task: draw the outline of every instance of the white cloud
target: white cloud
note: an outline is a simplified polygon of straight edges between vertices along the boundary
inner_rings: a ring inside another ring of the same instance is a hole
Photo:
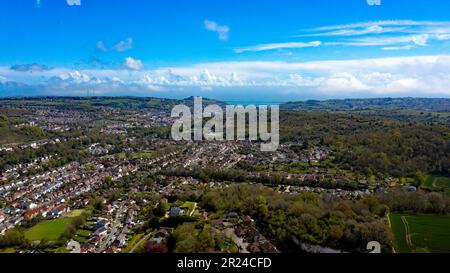
[[[327,32],[314,33],[310,34],[306,34],[298,35],[299,37],[324,36],[357,36],[371,34],[381,34],[386,33],[401,32],[407,29],[404,27],[383,27],[379,25],[375,24],[366,27],[353,29],[354,28],[347,28],[339,29]]]
[[[46,71],[38,71],[34,73],[23,73],[9,69],[9,67],[0,67],[0,74],[10,82],[19,82],[25,84],[45,87],[54,91],[84,90],[91,87],[96,90],[102,90],[106,93],[116,91],[121,92],[149,90],[163,92],[183,89],[188,90],[209,90],[214,91],[225,87],[227,91],[243,90],[255,88],[262,91],[269,90],[273,92],[311,92],[318,95],[332,95],[336,97],[351,96],[365,97],[370,95],[383,96],[429,96],[450,97],[450,55],[436,55],[434,56],[424,56],[389,58],[350,60],[338,60],[307,62],[276,62],[266,61],[202,63],[185,66],[144,69],[141,61],[129,57],[125,60],[124,69],[97,69],[73,70],[66,68],[56,68]]]
[[[404,46],[397,46],[387,47],[383,47],[382,50],[389,51],[407,50],[409,50],[415,47],[411,45],[406,45]]]
[[[341,45],[348,46],[380,46],[382,50],[400,50],[411,49],[417,46],[430,46],[432,42],[450,40],[450,22],[440,21],[423,21],[401,20],[387,20],[383,21],[378,21],[366,22],[343,25],[321,27],[307,30],[302,34],[297,37],[325,36],[332,37],[336,40],[324,43],[329,46]]]
[[[436,34],[435,37],[437,40],[442,41],[450,40],[450,31],[449,29],[448,33],[444,34]]]
[[[114,44],[113,49],[119,52],[122,52],[131,49],[133,46],[133,39],[131,38],[126,38],[128,39],[118,42],[115,46]]]
[[[428,26],[438,26],[448,24],[448,22],[424,21],[402,20],[385,20],[381,21],[376,21],[362,22],[350,24],[341,25],[327,26],[311,29],[311,31],[327,31],[347,29],[352,29],[369,28],[375,26],[379,26],[384,27],[388,26],[401,27],[405,27]]]
[[[98,41],[96,45],[97,46],[95,47],[101,51],[105,52],[108,51],[108,50],[105,45],[103,41]]]
[[[67,4],[70,6],[80,6],[81,4],[81,0],[66,0]]]
[[[218,33],[219,37],[218,36],[219,40],[225,41],[228,40],[229,36],[229,32],[230,30],[228,26],[224,25],[220,25],[217,23],[213,21],[205,20],[204,23],[205,28],[210,31]]]
[[[233,50],[237,53],[241,53],[249,51],[254,52],[281,49],[287,49],[323,46],[347,46],[370,47],[380,47],[381,50],[410,50],[417,47],[423,47],[433,45],[433,42],[450,40],[450,22],[428,21],[396,20],[385,20],[332,26],[328,26],[304,30],[302,34],[294,37],[300,38],[309,37],[325,37],[328,39],[324,42],[318,41],[308,42],[300,41],[296,41],[281,43],[270,43],[238,48]]]
[[[70,72],[67,74],[63,74],[59,76],[59,79],[63,81],[74,83],[79,83],[77,84],[83,83],[87,83],[91,80],[90,76],[85,73],[82,73],[76,70],[77,71]]]
[[[321,45],[321,41],[314,41],[312,42],[293,42],[281,43],[261,44],[257,45],[248,47],[236,48],[234,51],[237,53],[241,53],[249,51],[257,52],[262,51],[274,50],[279,49],[293,49],[300,48],[313,47],[317,47]]]
[[[385,46],[389,45],[408,44],[413,44],[419,46],[426,46],[431,36],[427,34],[422,34],[420,35],[415,35],[388,37],[368,37],[351,39],[344,42],[330,43],[333,44],[338,45],[365,46]]]
[[[141,60],[137,60],[131,57],[127,57],[125,60],[124,65],[126,68],[133,70],[141,70],[143,68],[143,64]]]
[[[3,83],[7,81],[7,78],[2,76],[0,76],[0,83]]]

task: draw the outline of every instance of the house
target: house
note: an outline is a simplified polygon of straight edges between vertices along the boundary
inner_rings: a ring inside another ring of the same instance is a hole
[[[99,228],[106,227],[109,223],[110,222],[106,219],[99,219],[94,225],[93,227],[96,229],[101,229]]]
[[[102,237],[107,235],[107,232],[106,228],[102,227],[98,229],[94,232],[94,234],[93,235],[97,237]]]
[[[169,235],[173,233],[174,229],[175,228],[169,227],[160,227],[159,231],[164,231],[168,233]]]
[[[95,249],[95,245],[90,243],[86,243],[86,244],[81,245],[80,249],[80,253],[86,253],[93,252]]]
[[[88,243],[94,246],[94,248],[98,246],[101,241],[101,238],[96,236],[92,237],[92,238],[88,240]]]
[[[177,207],[173,207],[170,209],[169,216],[172,217],[180,216],[182,213],[183,212],[181,208]]]
[[[277,253],[279,252],[273,244],[266,240],[262,242],[260,242],[260,248],[263,253]]]
[[[84,206],[86,206],[90,203],[90,199],[88,198],[84,198],[86,199],[82,199],[84,200],[82,201]]]
[[[162,227],[154,234],[153,238],[165,238],[172,234],[173,230],[173,228],[163,227]],[[159,241],[158,243],[160,243]]]
[[[259,245],[259,243],[257,242],[253,243],[248,247],[248,250],[252,253],[259,253],[261,251]]]
[[[129,234],[130,232],[130,231],[127,225],[123,228],[122,232],[125,234]]]
[[[152,242],[156,244],[161,244],[163,242],[164,238],[162,237],[152,237],[150,240],[150,242]]]
[[[133,224],[134,214],[134,210],[130,210],[127,215],[126,219],[126,223],[127,225],[131,225]]]
[[[247,230],[246,229],[239,226],[235,228],[235,234],[239,237],[243,237],[247,234]]]
[[[113,236],[109,236],[107,239],[106,243],[106,247],[110,248],[109,247],[116,241],[116,236],[112,235]]]
[[[50,212],[50,216],[54,218],[57,218],[62,215],[63,212],[61,210],[57,209],[52,209]]]
[[[64,205],[60,205],[62,206],[59,206],[51,210],[49,214],[51,217],[56,218],[60,217],[62,214],[69,211],[69,208]]]
[[[112,206],[116,209],[118,209],[120,206],[121,205],[119,201],[114,201],[112,204]]]
[[[230,212],[229,214],[228,212],[227,218],[226,216],[227,221],[234,221],[238,218],[238,214],[235,212]]]
[[[105,211],[109,213],[112,213],[114,209],[114,208],[111,204],[107,204],[105,207]]]
[[[245,225],[249,225],[253,223],[254,221],[250,216],[246,215],[243,220],[243,221]]]
[[[223,225],[223,220],[221,219],[216,219],[211,221],[211,226],[214,227],[218,227]]]
[[[6,216],[2,210],[0,210],[0,223],[2,223],[6,218]]]
[[[124,234],[120,234],[117,238],[118,244],[119,242],[118,247],[121,248],[122,248],[126,246],[126,236]]]
[[[81,248],[79,243],[73,240],[70,240],[67,245],[67,250],[71,251],[69,252],[72,253],[81,253]]]
[[[40,214],[41,213],[41,209],[39,208],[36,208],[29,210],[24,213],[24,215],[23,215],[26,220],[30,220],[34,218]]]
[[[48,217],[46,216],[50,213],[51,209],[47,207],[43,207],[42,209],[41,207],[41,213],[42,217]]]

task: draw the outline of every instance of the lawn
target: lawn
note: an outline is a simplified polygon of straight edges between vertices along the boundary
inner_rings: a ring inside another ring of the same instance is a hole
[[[145,234],[141,233],[139,234],[135,234],[128,243],[128,244],[122,251],[123,253],[127,253],[130,252],[135,245],[136,244],[143,238]]]
[[[73,239],[81,244],[82,244],[86,243],[87,239],[86,237],[78,236],[80,235],[75,235],[73,238]]]
[[[80,209],[78,210],[74,210],[70,212],[69,217],[76,217],[81,215],[84,211],[85,210]]]
[[[73,218],[61,218],[63,219],[48,220],[41,222],[30,228],[25,231],[25,236],[28,240],[33,241],[40,241],[44,239],[51,241],[57,241],[64,233],[66,226],[73,221]]]
[[[184,203],[180,208],[186,209],[189,211],[186,213],[190,216],[191,216],[197,206],[197,203],[193,202],[186,201],[188,202],[184,202]]]
[[[450,253],[450,216],[437,215],[431,214],[420,214],[416,215],[400,213],[391,213],[389,216],[391,227],[395,237],[394,244],[394,249],[400,253],[426,252],[439,253]]]
[[[14,253],[17,251],[13,248],[8,248],[0,250],[0,253]]]
[[[444,190],[447,194],[450,194],[450,178],[446,177],[432,176],[428,176],[425,181],[424,185],[426,188],[433,189],[439,188]]]
[[[79,236],[88,238],[92,236],[92,232],[88,230],[81,230],[81,229],[77,231],[77,235]]]

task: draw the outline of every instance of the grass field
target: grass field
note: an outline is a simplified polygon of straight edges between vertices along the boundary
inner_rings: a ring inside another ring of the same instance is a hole
[[[450,194],[450,178],[448,177],[442,177],[432,176],[428,176],[425,181],[424,187],[425,186],[426,188],[433,189],[440,188],[444,190],[447,194]]]
[[[391,227],[395,237],[394,246],[395,251],[401,253],[427,252],[436,253],[450,253],[450,216],[421,214],[415,215],[399,213],[391,213],[389,216]]]
[[[61,218],[63,219],[48,220],[41,222],[30,228],[25,231],[25,236],[28,240],[33,241],[40,241],[44,239],[51,241],[57,241],[64,232],[67,225],[73,221],[73,218]]]

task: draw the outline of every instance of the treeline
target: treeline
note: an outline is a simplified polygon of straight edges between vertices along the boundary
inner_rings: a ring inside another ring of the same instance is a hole
[[[396,177],[412,177],[419,171],[423,173],[434,173],[444,175],[450,175],[450,141],[449,128],[442,126],[428,126],[422,125],[384,131],[375,131],[367,132],[356,135],[348,135],[336,138],[334,145],[336,152],[336,156],[335,161],[346,167],[352,167],[361,172],[365,172],[368,175],[379,173]]]
[[[13,127],[10,122],[9,118],[5,115],[0,115],[0,144],[13,143],[23,142],[42,139],[48,135],[41,128],[33,126],[25,126],[18,128]]]
[[[191,170],[182,168],[174,168],[160,171],[159,174],[170,176],[192,177],[200,180],[204,182],[216,181],[239,182],[251,182],[275,186],[280,185],[305,186],[320,187],[328,189],[340,188],[346,190],[354,190],[358,189],[357,183],[344,178],[338,179],[333,179],[329,177],[313,178],[306,179],[302,181],[300,179],[292,178],[288,178],[277,172],[266,173],[260,172],[257,174],[248,173],[240,169],[219,169],[212,167],[204,167],[200,168],[195,168]]]
[[[59,158],[51,159],[45,167],[58,167],[74,161],[83,163],[91,156],[85,150],[91,143],[99,143],[103,145],[112,144],[114,149],[112,153],[121,151],[121,148],[126,147],[126,145],[123,140],[123,136],[117,135],[106,135],[94,130],[92,130],[89,134],[82,137],[78,140],[74,138],[81,135],[74,131],[70,136],[65,136],[73,139],[52,144],[47,144],[35,149],[33,148],[28,148],[20,150],[20,152],[6,152],[4,151],[0,152],[0,170],[4,170],[9,166],[20,164],[29,163],[38,158],[58,154]]]
[[[344,169],[350,169],[368,175],[403,177],[412,177],[419,171],[423,173],[433,173],[443,175],[450,175],[450,126],[438,123],[406,122],[384,118],[364,116],[352,113],[290,112],[283,112],[280,118],[280,133],[282,141],[286,142],[293,141],[305,142],[311,145],[318,145],[330,147],[335,153],[334,163]]]
[[[351,111],[374,110],[382,111],[393,110],[408,110],[425,111],[444,112],[448,112],[450,108],[450,99],[434,98],[374,98],[372,99],[349,99],[337,100],[339,99],[320,101],[314,100],[299,102],[292,102],[282,105],[283,110],[284,109],[306,111]]]
[[[57,154],[61,157],[58,159],[51,159],[49,162],[49,167],[57,167],[68,163],[74,161],[80,162],[84,162],[88,158],[88,154],[81,149],[82,145],[80,141],[69,141],[64,143],[48,144],[43,146],[36,149],[30,148],[24,149],[19,152],[0,152],[0,169],[4,170],[10,166],[20,164],[29,163],[35,159],[40,157],[44,157],[48,155],[53,155]]]
[[[450,198],[447,194],[434,192],[429,193],[425,191],[408,192],[397,190],[398,191],[392,190],[386,193],[379,193],[375,196],[380,202],[388,206],[391,211],[409,212],[416,213],[425,213],[446,214],[450,213]]]
[[[18,229],[14,228],[12,229],[8,229],[5,233],[4,235],[0,235],[0,248],[3,248],[17,246],[21,246],[19,247],[25,246],[29,244],[29,242],[24,235],[23,232]]]
[[[278,241],[280,246],[292,244],[292,235],[303,242],[331,247],[342,250],[356,252],[364,252],[368,241],[379,241],[386,252],[391,251],[391,245],[392,235],[384,220],[384,216],[388,210],[387,206],[382,204],[372,196],[360,201],[353,201],[345,200],[329,195],[321,195],[310,193],[305,193],[296,195],[282,194],[260,185],[236,184],[221,190],[212,190],[205,193],[201,201],[201,206],[209,211],[218,212],[227,212],[234,211],[238,213],[252,216],[264,234]],[[283,251],[293,251],[289,247]]]

